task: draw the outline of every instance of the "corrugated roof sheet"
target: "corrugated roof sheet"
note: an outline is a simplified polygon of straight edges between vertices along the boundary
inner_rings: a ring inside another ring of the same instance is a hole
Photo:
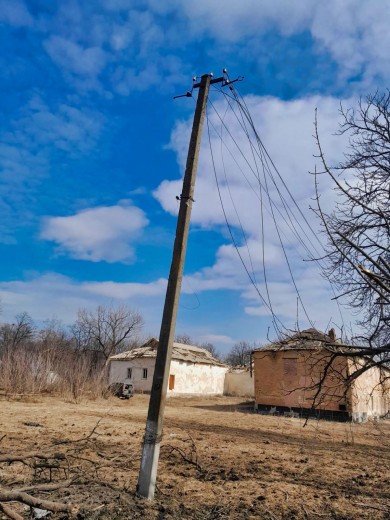
[[[225,364],[216,359],[205,349],[199,347],[173,342],[172,359],[193,363],[208,364],[216,366],[226,366]],[[129,360],[139,358],[151,358],[156,357],[158,344],[158,339],[153,338],[141,347],[130,350],[110,357],[110,360]]]

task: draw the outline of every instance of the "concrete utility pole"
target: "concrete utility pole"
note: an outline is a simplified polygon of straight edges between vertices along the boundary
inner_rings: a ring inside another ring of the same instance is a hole
[[[192,130],[180,203],[173,254],[164,307],[154,374],[144,439],[140,471],[137,489],[139,495],[151,500],[154,496],[163,423],[163,419],[171,358],[182,278],[187,243],[197,166],[206,106],[210,84],[225,81],[224,77],[213,79],[211,74],[206,74],[201,77],[200,83],[195,83],[192,88],[199,88],[199,92],[194,117]],[[191,97],[191,92],[186,94]]]

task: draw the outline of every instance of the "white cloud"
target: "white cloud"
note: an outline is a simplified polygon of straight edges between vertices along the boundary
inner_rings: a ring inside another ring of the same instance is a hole
[[[288,0],[264,0],[260,3],[256,0],[218,0],[211,2],[207,0],[199,0],[195,2],[183,2],[179,0],[167,0],[163,2],[156,0],[149,0],[149,5],[156,13],[168,16],[172,13],[179,11],[186,17],[188,25],[187,31],[194,39],[206,35],[220,43],[237,45],[246,48],[246,54],[256,61],[256,55],[250,55],[260,50],[253,45],[253,39],[259,41],[262,36],[271,31],[279,30],[282,36],[288,36],[310,31],[318,50],[328,52],[339,66],[339,78],[347,79],[363,73],[363,83],[367,86],[376,88],[378,76],[389,80],[389,55],[387,51],[390,44],[390,34],[388,30],[388,22],[390,14],[390,4],[385,0],[370,2],[363,0],[329,0],[325,2],[315,2],[311,0],[302,0],[295,2]]]
[[[234,339],[232,337],[225,335],[212,334],[208,334],[206,335],[202,335],[199,337],[199,341],[203,343],[210,342],[208,343],[213,343],[230,345],[234,343]]]
[[[19,116],[10,122],[0,134],[0,206],[2,218],[0,224],[0,242],[10,242],[14,240],[13,235],[22,228],[26,229],[36,225],[39,218],[35,213],[35,203],[38,197],[37,190],[50,175],[55,163],[53,158],[58,150],[65,151],[68,158],[77,158],[92,149],[101,135],[104,119],[100,113],[90,109],[81,109],[69,103],[54,104],[50,106],[42,100],[41,96],[34,94],[27,103],[20,108]]]
[[[41,233],[42,239],[56,242],[59,246],[59,251],[67,253],[74,258],[96,262],[100,261],[113,262],[128,262],[134,260],[134,251],[133,242],[147,225],[148,221],[143,211],[137,207],[128,205],[90,208],[68,217],[48,217],[44,220]]]
[[[25,4],[22,0],[0,0],[0,22],[6,23],[13,26],[17,27],[30,26],[33,24],[33,19],[27,8]]]
[[[19,138],[19,142],[32,149],[36,148],[41,149],[42,145],[49,145],[61,150],[75,154],[87,151],[93,147],[100,135],[104,120],[103,116],[98,112],[85,108],[81,109],[74,105],[62,103],[57,106],[50,107],[38,96],[33,96],[22,111],[22,115],[14,124],[16,131],[15,135]]]
[[[340,160],[346,148],[346,138],[333,135],[338,128],[339,108],[339,99],[317,96],[291,101],[283,101],[276,98],[248,96],[246,101],[257,129],[270,155],[274,160],[286,183],[297,201],[302,201],[306,209],[309,204],[309,199],[314,193],[314,182],[308,172],[314,170],[315,161],[312,156],[318,153],[313,136],[314,128],[315,109],[318,109],[319,127],[322,143],[330,161]],[[224,146],[220,143],[221,125],[219,117],[209,108],[210,120],[211,140],[221,193],[229,219],[234,225],[239,226],[234,206],[239,207],[241,222],[246,232],[253,236],[258,236],[260,229],[259,203],[261,195],[257,176],[259,170],[262,185],[265,185],[259,157],[255,156],[237,119],[231,111],[226,115],[224,120],[226,127],[222,131]],[[214,176],[207,136],[207,126],[205,125],[197,176],[192,216],[192,222],[206,228],[212,226],[224,224],[225,220],[221,208]],[[178,212],[176,196],[181,193],[181,180],[164,180],[153,193],[165,210],[174,215]],[[180,169],[184,172],[191,122],[178,122],[172,133],[170,148],[176,152]],[[277,199],[276,190],[272,180],[268,179],[269,188],[276,205]],[[213,102],[221,116],[225,113],[224,103]],[[266,213],[270,216],[271,207],[263,194]],[[235,140],[230,138],[226,128],[228,128]],[[275,172],[277,183],[282,186]],[[288,196],[283,188],[285,198]],[[348,107],[350,100],[345,102]]]
[[[114,51],[120,51],[128,47],[133,40],[134,32],[134,27],[129,23],[124,24],[114,24],[112,30],[110,37],[110,45]]]
[[[45,176],[48,168],[48,160],[46,152],[41,149],[36,151],[35,153],[13,142],[0,141],[0,211],[1,215],[0,226],[0,241],[4,243],[15,243],[13,236],[18,229],[22,228],[26,229],[34,224],[37,218],[34,214],[31,205],[33,194],[36,188]]]
[[[43,320],[50,318],[53,314],[59,317],[66,323],[71,323],[75,318],[77,308],[90,306],[92,302],[85,296],[84,292],[80,290],[80,285],[64,276],[56,274],[46,274],[26,281],[22,280],[5,282],[0,282],[0,296],[2,303],[2,319],[9,321],[13,319],[15,315],[19,313],[23,310],[29,312],[34,319]],[[53,305],[53,294],[56,294],[55,305]]]
[[[58,317],[65,324],[73,323],[79,308],[95,309],[99,305],[114,306],[118,304],[126,304],[141,313],[145,319],[145,333],[157,335],[160,328],[163,302],[166,286],[166,279],[160,279],[146,283],[140,283],[104,281],[105,282],[87,281],[81,282],[56,273],[47,273],[24,280],[12,281],[0,281],[0,299],[2,303],[1,320],[11,322],[18,313],[25,310],[36,320],[42,322],[53,317]],[[247,315],[258,317],[255,327],[250,317],[245,321],[239,311],[239,303],[237,299],[237,320],[233,319],[227,323],[220,311],[201,317],[192,310],[190,319],[187,324],[184,318],[179,320],[177,331],[188,334],[200,341],[214,343],[223,350],[240,339],[260,340],[260,336],[265,335],[263,328],[260,324],[265,315],[255,296],[248,293],[244,299]],[[311,317],[319,328],[325,328],[332,317],[333,323],[341,324],[336,311],[332,314],[327,303],[327,294],[323,287],[316,287],[316,279],[307,280],[307,287],[303,288],[304,295],[306,290],[311,293],[314,312]],[[278,304],[284,305],[283,316],[287,316],[285,323],[293,327],[296,319],[296,297],[287,285],[280,284],[279,287],[272,287],[274,298],[278,298]],[[320,302],[314,302],[319,295],[324,299]]]
[[[47,157],[41,150],[36,154],[14,143],[0,142],[0,176],[2,183],[2,187],[5,187],[5,193],[11,188],[14,190],[24,188],[27,180],[30,185],[36,183],[44,174],[47,167]]]
[[[83,47],[77,43],[62,37],[54,35],[44,42],[44,47],[54,62],[55,62],[62,68],[74,74],[97,76],[102,71],[106,64],[108,56],[99,46],[89,47]]]
[[[271,24],[277,24],[285,34],[290,34],[306,26],[312,15],[315,5],[309,0],[300,0],[299,4],[284,0],[275,1],[271,0],[263,0],[260,5],[257,0],[242,0],[238,2],[234,0],[219,0],[212,2],[205,0],[200,0],[196,2],[181,2],[181,0],[172,0],[162,3],[157,0],[148,0],[157,12],[163,10],[167,12],[180,8],[189,20],[192,31],[197,34],[201,34],[206,31],[211,33],[215,37],[230,42],[237,42],[251,34],[260,34],[269,30]]]
[[[139,283],[106,281],[102,282],[90,281],[81,282],[56,273],[47,273],[24,280],[0,282],[0,299],[2,303],[2,309],[1,320],[11,322],[20,311],[27,311],[33,319],[42,322],[53,317],[59,318],[64,324],[68,325],[74,322],[79,308],[96,309],[97,305],[115,306],[119,304],[125,304],[141,313],[145,320],[144,334],[158,336],[161,324],[162,310],[167,280],[160,279],[147,283]],[[208,323],[203,319],[200,323],[192,323],[186,328],[187,332],[200,341],[210,341],[218,345],[222,348],[235,342],[226,333],[226,327],[210,319]],[[218,334],[219,329],[225,333]],[[53,293],[56,297],[53,304]]]
[[[280,34],[280,40],[293,36],[310,33],[313,40],[313,52],[329,55],[339,67],[333,82],[339,86],[345,87],[345,80],[354,79],[353,89],[358,84],[366,89],[378,86],[378,77],[384,85],[389,78],[389,59],[387,49],[390,43],[390,34],[387,28],[390,6],[386,0],[371,2],[364,0],[330,0],[326,2],[279,0],[240,0],[199,0],[195,2],[184,2],[180,0],[145,0],[136,5],[130,0],[104,0],[96,10],[85,2],[71,2],[60,6],[57,12],[44,23],[39,18],[47,38],[44,43],[47,53],[76,86],[103,91],[107,83],[100,83],[98,77],[106,70],[112,90],[122,95],[127,95],[136,90],[143,90],[158,84],[162,86],[184,84],[193,73],[181,51],[205,38],[211,39],[210,54],[226,56],[226,49],[245,57],[247,68],[261,59],[262,38],[269,33]],[[21,2],[13,2],[20,7],[3,16],[21,23],[31,23],[31,18]],[[3,4],[14,4],[3,0]]]
[[[314,205],[314,179],[308,172],[314,170],[316,161],[313,157],[317,152],[313,136],[315,111],[317,106],[322,146],[330,163],[338,162],[346,149],[347,137],[333,135],[337,128],[339,100],[317,96],[286,102],[273,98],[257,98],[251,95],[246,100],[257,130],[296,202],[314,230],[314,235],[296,208],[275,171],[273,173],[277,188],[270,176],[264,175],[259,158],[253,154],[242,129],[230,110],[227,114],[222,103],[213,101],[220,115],[224,114],[226,126],[223,130],[223,139],[226,146],[221,146],[220,138],[221,126],[218,116],[209,109],[212,132],[211,139],[220,192],[237,247],[229,243],[217,248],[215,263],[185,277],[184,293],[187,285],[198,292],[214,290],[234,290],[240,293],[246,312],[250,315],[266,316],[270,314],[251,283],[241,263],[240,256],[264,299],[268,301],[266,279],[273,311],[292,327],[298,315],[302,323],[308,324],[302,305],[297,309],[297,295],[290,272],[290,268],[310,319],[325,326],[330,317],[338,314],[337,307],[331,303],[332,293],[316,266],[303,260],[309,257],[306,246],[319,258],[323,253],[322,247],[316,240],[319,224],[309,207]],[[206,229],[217,229],[229,238],[216,186],[205,124],[205,134],[200,154],[193,209],[192,223]],[[181,180],[165,181],[153,193],[164,209],[173,215],[177,213],[176,195],[181,193]],[[179,164],[183,172],[187,150],[190,122],[180,122],[172,133],[170,146],[177,154]],[[323,178],[321,183],[322,203],[331,208],[333,198],[329,180]],[[282,204],[287,205],[293,213],[288,217]],[[235,143],[229,136],[227,127],[234,137]],[[265,191],[266,183],[272,204]],[[279,196],[279,190],[283,193],[284,203]],[[261,179],[261,190],[256,175]],[[263,207],[263,218],[261,214],[261,199]],[[243,152],[241,156],[236,143]]]
[[[0,282],[0,297],[2,304],[2,320],[11,321],[15,315],[25,310],[36,320],[43,321],[55,315],[67,324],[74,322],[78,308],[84,308],[95,309],[99,304],[111,306],[119,303],[123,303],[140,310],[155,334],[161,317],[161,295],[165,293],[166,280],[159,280],[147,284],[135,283],[93,282],[79,282],[68,277],[55,273],[49,273],[33,277],[27,280]],[[53,301],[53,295],[55,295],[55,305]]]
[[[382,75],[388,79],[390,59],[386,50],[390,44],[390,35],[388,29],[388,22],[390,15],[390,4],[385,0],[374,2],[366,2],[362,0],[346,0],[342,2],[335,0],[325,3],[318,3],[310,24],[310,29],[315,39],[329,51],[337,63],[342,64],[341,76],[347,78],[363,73],[365,77],[365,82],[372,83],[377,75]]]
[[[114,299],[128,299],[143,296],[149,297],[158,296],[165,294],[167,282],[166,279],[160,279],[149,283],[127,283],[123,282],[121,283],[109,281],[101,282],[88,282],[83,284],[83,288],[89,293],[98,295]]]
[[[168,85],[185,83],[192,72],[184,73],[187,68],[177,55],[182,43],[181,34],[185,33],[185,27],[173,25],[167,20],[158,19],[153,12],[141,6],[134,8],[134,4],[119,3],[116,8],[109,2],[104,2],[100,10],[93,9],[88,4],[73,2],[71,6],[61,7],[50,18],[46,18],[41,28],[49,34],[43,44],[46,51],[52,60],[60,69],[68,81],[81,92],[94,90],[108,97],[112,95],[107,88],[120,95],[128,95],[134,91],[141,91],[158,84],[160,88],[166,89]]]

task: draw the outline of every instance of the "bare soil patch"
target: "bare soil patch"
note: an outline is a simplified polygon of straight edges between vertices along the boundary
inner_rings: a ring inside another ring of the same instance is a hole
[[[390,519],[390,421],[375,423],[357,424],[310,420],[305,427],[302,419],[264,416],[252,413],[251,403],[238,398],[170,398],[167,405],[156,496],[152,503],[137,497],[135,492],[148,402],[148,396],[137,395],[127,402],[114,398],[77,404],[52,397],[14,401],[0,400],[0,456],[38,452],[67,454],[52,468],[34,468],[20,462],[0,462],[0,484],[8,489],[78,478],[67,487],[51,491],[33,492],[34,496],[80,505],[79,519],[130,519],[135,518],[158,519],[317,519]],[[25,518],[29,517],[29,508],[9,502],[10,506]],[[55,513],[50,518],[67,518],[65,513]]]

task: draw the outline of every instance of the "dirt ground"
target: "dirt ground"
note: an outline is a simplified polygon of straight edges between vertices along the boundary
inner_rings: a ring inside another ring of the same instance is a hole
[[[0,484],[8,489],[75,479],[70,485],[50,492],[35,491],[30,494],[42,498],[75,504],[80,507],[79,519],[260,519],[390,519],[390,420],[377,423],[355,424],[311,420],[306,424],[300,419],[259,415],[252,412],[252,403],[239,398],[169,398],[166,410],[156,495],[154,501],[148,502],[135,495],[148,400],[148,396],[137,395],[127,402],[114,398],[77,404],[53,397],[41,397],[18,400],[0,400],[0,456],[60,453],[51,470],[36,465],[41,459],[33,457],[27,462],[0,463]],[[7,504],[25,518],[29,518],[29,508],[15,503]],[[69,517],[63,513],[56,513],[49,518],[64,519]]]

